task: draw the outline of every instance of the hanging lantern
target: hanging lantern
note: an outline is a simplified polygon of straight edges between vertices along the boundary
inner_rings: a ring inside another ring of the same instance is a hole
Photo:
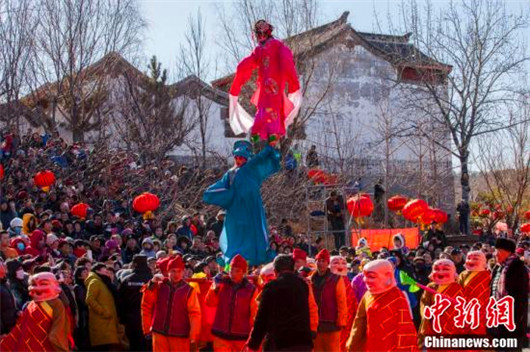
[[[443,224],[447,222],[448,220],[448,214],[444,211],[440,209],[434,208],[436,209],[433,209],[434,214],[434,218],[433,221],[439,224]]]
[[[400,212],[407,203],[408,202],[407,198],[399,195],[397,195],[388,199],[387,204],[390,211],[395,212]]]
[[[490,210],[486,208],[487,209],[482,209],[480,212],[480,216],[483,217],[488,217],[491,213],[491,211]]]
[[[347,202],[347,206],[348,210],[352,217],[356,218],[367,217],[371,215],[374,209],[374,205],[370,197],[366,193],[361,195],[357,195],[349,198]]]
[[[54,173],[48,170],[44,170],[46,171],[41,171],[37,173],[34,177],[34,182],[36,186],[44,190],[49,190],[49,187],[53,185],[55,182],[55,177]]]
[[[530,209],[528,212],[527,210],[524,214],[525,219],[530,220]]]
[[[84,219],[85,219],[87,214],[87,210],[90,208],[88,204],[82,203],[78,203],[71,208],[71,214],[79,218]]]
[[[141,213],[145,213],[149,211],[152,212],[156,210],[160,206],[160,202],[159,198],[155,195],[149,192],[145,192],[133,199],[133,208],[136,212]]]
[[[423,215],[428,208],[427,202],[421,199],[413,199],[408,202],[403,208],[402,212],[405,219],[413,222],[417,222],[419,218]]]
[[[418,216],[417,222],[423,225],[427,225],[430,224],[435,221],[436,215],[435,209],[428,207],[423,214],[419,218]]]
[[[530,233],[530,223],[525,223],[520,226],[520,231],[523,233]]]

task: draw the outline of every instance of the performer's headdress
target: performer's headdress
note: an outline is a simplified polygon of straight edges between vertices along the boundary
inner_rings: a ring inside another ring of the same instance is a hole
[[[268,38],[272,36],[272,32],[274,28],[273,26],[266,21],[262,19],[256,22],[254,26],[254,33],[256,37],[257,40],[262,40]]]
[[[248,160],[253,156],[251,143],[245,140],[235,141],[232,154],[235,156],[239,156],[244,158]]]

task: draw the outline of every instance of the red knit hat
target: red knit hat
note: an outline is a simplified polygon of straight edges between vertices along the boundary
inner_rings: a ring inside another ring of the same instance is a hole
[[[167,268],[168,271],[172,269],[184,269],[185,267],[184,261],[183,261],[181,256],[177,256],[168,261]]]
[[[242,269],[245,273],[248,269],[248,264],[247,262],[241,255],[237,254],[237,255],[233,257],[230,263],[231,267],[238,268]]]
[[[328,250],[327,249],[323,249],[316,255],[315,259],[317,260],[322,259],[328,262],[330,262],[330,254]]]
[[[293,251],[293,259],[296,260],[300,259],[305,260],[307,259],[307,254],[304,250],[297,248],[296,247]]]
[[[159,268],[162,274],[162,275],[167,276],[168,268],[168,264],[171,259],[172,258],[168,256],[157,261],[157,265]]]

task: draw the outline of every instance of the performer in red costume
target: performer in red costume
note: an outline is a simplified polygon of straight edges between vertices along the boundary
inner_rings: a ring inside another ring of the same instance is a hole
[[[185,266],[181,256],[177,256],[167,261],[167,278],[152,280],[144,285],[141,306],[143,331],[145,335],[152,334],[153,351],[195,351],[200,334],[201,326],[201,310],[196,290],[183,280]]]
[[[434,318],[428,320],[425,316],[425,307],[430,307],[434,305],[435,301],[435,294],[424,290],[421,300],[420,311],[422,318],[418,334],[420,347],[424,344],[424,340],[426,336],[451,336],[464,334],[466,330],[456,327],[454,319],[457,314],[455,301],[457,296],[464,297],[464,292],[462,288],[457,282],[457,277],[456,268],[453,262],[448,259],[439,259],[433,263],[433,270],[429,278],[433,281],[426,286],[441,294],[443,298],[453,300],[445,311],[439,317],[440,321],[441,333],[437,333],[433,328]]]
[[[491,292],[490,288],[491,276],[490,272],[487,269],[487,261],[485,255],[482,251],[471,251],[467,253],[465,266],[466,270],[459,274],[458,283],[463,287],[464,293],[464,297],[468,303],[470,301],[474,298],[477,298],[480,306],[479,315],[479,326],[475,329],[468,329],[467,334],[486,335],[486,309]]]
[[[291,124],[298,113],[301,104],[302,96],[292,53],[286,45],[272,36],[273,26],[263,20],[258,20],[254,27],[254,35],[258,43],[254,51],[238,64],[235,77],[230,90],[229,117],[230,124],[235,134],[251,131],[251,138],[254,143],[260,140],[268,140],[273,146],[286,132],[286,128]],[[254,69],[258,69],[257,88],[251,100],[257,109],[254,120],[239,104],[238,97],[242,87],[251,77]],[[287,85],[288,95],[284,94]]]
[[[30,279],[29,293],[33,300],[28,303],[11,332],[0,341],[0,351],[70,351],[73,347],[69,341],[73,341],[71,334],[69,323],[64,305],[58,297],[61,291],[58,281],[52,273],[44,272],[32,276]]]
[[[359,304],[358,309],[349,338],[346,345],[348,351],[418,351],[416,330],[412,319],[412,315],[406,295],[397,286],[394,275],[394,268],[388,260],[379,259],[367,263],[363,268],[364,280],[367,285],[368,290],[363,296]]]
[[[355,295],[351,286],[351,283],[347,276],[347,262],[345,258],[341,256],[332,256],[330,262],[330,271],[334,274],[339,276],[343,280],[346,289],[347,307],[347,318],[345,328],[341,332],[341,351],[346,351],[346,343],[350,334],[351,329],[357,310],[357,301]]]

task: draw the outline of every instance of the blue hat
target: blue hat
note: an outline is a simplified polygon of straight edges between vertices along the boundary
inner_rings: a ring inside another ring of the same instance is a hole
[[[234,143],[233,152],[232,152],[234,156],[238,156],[243,157],[248,160],[249,159],[253,156],[252,150],[252,146],[249,141],[243,140],[239,140],[241,141],[237,141]]]

